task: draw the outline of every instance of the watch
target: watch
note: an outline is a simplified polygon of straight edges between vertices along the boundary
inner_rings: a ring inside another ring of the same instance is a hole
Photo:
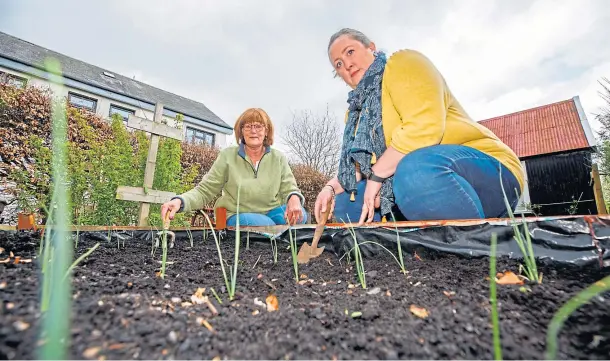
[[[368,181],[369,180],[377,182],[382,183],[388,178],[383,178],[376,175],[375,176],[374,171],[373,173],[372,169],[368,177]]]

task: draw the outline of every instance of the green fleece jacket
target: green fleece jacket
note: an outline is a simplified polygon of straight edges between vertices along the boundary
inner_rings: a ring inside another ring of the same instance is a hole
[[[176,197],[182,200],[182,206],[180,210],[185,212],[200,209],[221,192],[223,193],[215,203],[215,208],[227,208],[227,217],[236,214],[238,188],[241,183],[239,213],[257,213],[264,214],[277,207],[285,204],[294,193],[300,198],[302,207],[304,203],[304,198],[298,187],[294,176],[286,158],[280,151],[267,147],[257,169],[245,152],[243,144],[221,150],[210,170],[196,187]]]

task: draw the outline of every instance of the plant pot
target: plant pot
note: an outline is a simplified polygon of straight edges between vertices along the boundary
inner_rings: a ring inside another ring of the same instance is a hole
[[[222,207],[220,207],[215,209],[215,226],[216,230],[222,230],[226,228],[227,214],[227,209]]]
[[[25,213],[23,212],[18,214],[18,219],[17,230],[36,230],[36,225],[35,218],[33,213]]]

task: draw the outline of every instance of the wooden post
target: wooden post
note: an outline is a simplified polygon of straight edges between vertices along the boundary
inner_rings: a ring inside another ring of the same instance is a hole
[[[138,226],[148,226],[147,220],[150,212],[150,204],[161,204],[165,202],[175,195],[175,193],[169,192],[165,192],[152,189],[154,178],[159,142],[161,136],[179,140],[182,140],[182,132],[180,129],[171,127],[162,123],[163,111],[163,105],[158,103],[155,107],[155,112],[153,121],[137,117],[130,113],[127,126],[147,132],[151,134],[150,144],[148,151],[143,184],[142,188],[122,186],[117,187],[116,199],[120,199],[130,201],[140,202]]]
[[[592,170],[591,175],[593,179],[594,196],[596,201],[597,209],[598,214],[603,215],[608,214],[607,209],[603,195],[602,185],[597,164],[592,164]]]
[[[145,170],[143,186],[145,190],[152,189],[156,165],[156,161],[160,137],[157,134],[151,133],[150,143]],[[150,209],[150,203],[142,202],[140,204],[138,225],[143,226],[147,224],[147,219]],[[162,122],[163,107],[161,104],[157,103],[155,107],[153,122],[158,123]]]

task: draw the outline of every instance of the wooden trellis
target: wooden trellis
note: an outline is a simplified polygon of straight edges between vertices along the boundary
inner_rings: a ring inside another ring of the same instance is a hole
[[[163,104],[156,103],[154,117],[152,121],[129,114],[127,126],[132,128],[141,130],[151,134],[144,177],[143,187],[118,186],[116,194],[116,199],[138,202],[140,203],[138,226],[147,226],[150,208],[150,204],[163,204],[176,194],[172,192],[157,190],[152,189],[156,165],[156,161],[160,137],[165,137],[178,140],[182,140],[182,133],[181,129],[174,128],[162,123],[163,113]]]

